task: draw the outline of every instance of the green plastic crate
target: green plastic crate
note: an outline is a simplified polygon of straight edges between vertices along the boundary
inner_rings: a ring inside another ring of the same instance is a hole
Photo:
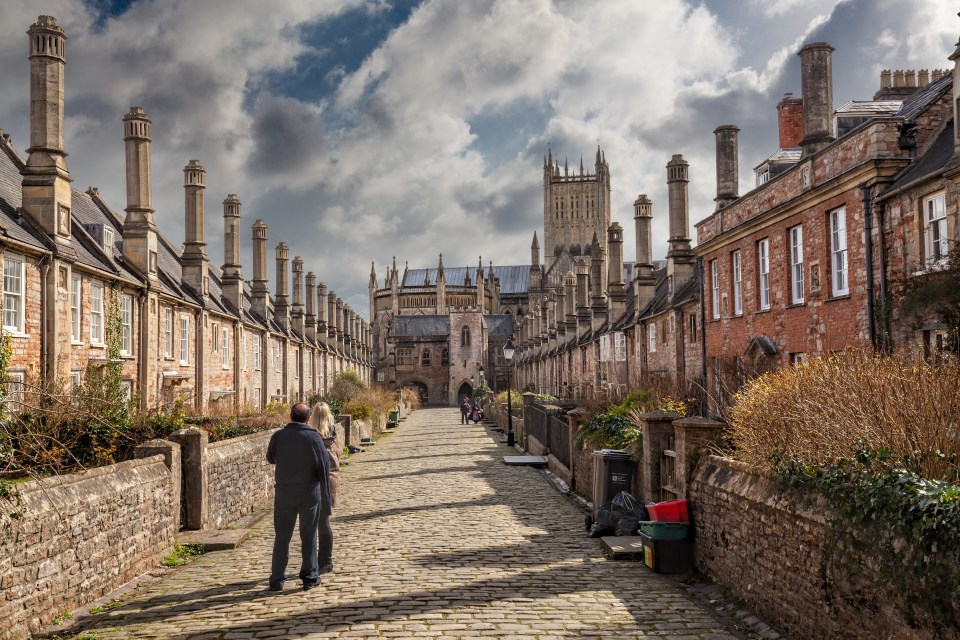
[[[641,521],[639,524],[639,532],[653,539],[660,540],[682,540],[687,538],[689,534],[689,523],[669,522]]]

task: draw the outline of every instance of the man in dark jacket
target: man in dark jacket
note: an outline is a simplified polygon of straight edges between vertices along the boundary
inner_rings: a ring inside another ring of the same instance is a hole
[[[460,406],[461,414],[461,424],[468,424],[472,408],[471,404],[468,398],[465,395],[462,402]]]
[[[273,435],[269,443],[266,456],[269,463],[275,465],[275,485],[274,518],[275,538],[269,587],[273,591],[282,591],[289,554],[289,547],[295,523],[299,517],[302,561],[299,576],[303,583],[303,590],[312,589],[320,583],[319,577],[317,536],[321,510],[330,509],[329,488],[329,459],[326,447],[318,432],[307,424],[310,410],[304,403],[296,403],[291,409],[291,422]]]

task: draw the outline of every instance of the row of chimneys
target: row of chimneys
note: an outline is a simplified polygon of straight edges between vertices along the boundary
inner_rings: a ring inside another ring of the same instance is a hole
[[[69,245],[71,196],[63,140],[63,85],[67,37],[52,16],[42,16],[29,28],[31,87],[31,144],[23,181],[23,208],[60,245]],[[285,329],[293,329],[306,337],[351,350],[351,355],[368,354],[371,341],[370,326],[322,283],[316,284],[316,276],[311,272],[303,276],[303,262],[298,256],[293,259],[293,305],[288,302],[287,245],[282,242],[276,247],[277,283],[272,319]],[[135,106],[123,117],[126,160],[127,204],[123,230],[123,259],[153,284],[157,284],[158,237],[153,215],[150,164],[151,121],[141,106]],[[182,282],[201,295],[209,294],[209,272],[204,226],[205,170],[198,160],[190,160],[184,169],[185,209],[185,239],[182,257]],[[242,311],[243,291],[240,258],[240,201],[234,193],[224,199],[224,233],[223,296],[237,312]],[[261,219],[253,224],[253,278],[251,288],[253,311],[269,321],[266,254],[267,226]]]
[[[932,72],[927,69],[913,70],[897,70],[893,71],[886,69],[881,71],[880,78],[880,83],[881,89],[909,87],[907,88],[921,87],[938,80],[943,76],[951,73],[950,69],[933,69]]]

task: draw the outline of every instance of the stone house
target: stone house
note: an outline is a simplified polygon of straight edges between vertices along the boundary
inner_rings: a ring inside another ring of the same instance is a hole
[[[133,106],[123,119],[128,200],[122,216],[110,207],[94,187],[83,193],[71,187],[63,130],[66,36],[53,17],[42,16],[29,29],[31,112],[31,139],[26,160],[18,154],[9,136],[0,132],[0,251],[2,255],[4,332],[10,336],[12,352],[8,370],[14,410],[25,384],[76,386],[119,356],[124,385],[143,407],[154,407],[181,399],[200,411],[221,407],[233,411],[262,408],[271,399],[303,398],[325,388],[330,376],[351,367],[370,380],[370,333],[365,323],[322,285],[315,291],[315,275],[308,273],[304,284],[302,260],[293,259],[293,304],[288,304],[287,248],[282,242],[277,248],[277,293],[271,297],[266,286],[266,224],[258,220],[253,226],[253,281],[242,279],[240,253],[240,200],[232,193],[224,198],[224,262],[221,268],[210,264],[204,230],[205,170],[198,160],[190,160],[184,169],[185,237],[182,250],[159,233],[153,218],[150,166],[151,120],[142,108]],[[331,310],[328,324],[323,309]]]
[[[882,87],[872,101],[852,103],[833,111],[830,44],[813,42],[800,49],[803,98],[789,98],[779,104],[781,149],[756,168],[757,187],[745,195],[720,194],[721,163],[718,159],[718,209],[697,224],[697,253],[703,263],[707,388],[716,412],[746,376],[857,345],[881,345],[883,331],[893,334],[892,347],[907,340],[903,329],[882,316],[880,303],[888,294],[886,283],[892,269],[907,274],[925,259],[922,248],[925,229],[956,237],[956,196],[945,166],[953,151],[953,79],[949,73],[901,72],[895,86],[890,86],[888,71],[882,75]],[[922,222],[923,206],[936,201],[937,223]],[[726,155],[736,155],[736,128],[729,129]]]

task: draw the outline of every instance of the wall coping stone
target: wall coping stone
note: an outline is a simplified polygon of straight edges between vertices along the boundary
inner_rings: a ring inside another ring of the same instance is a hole
[[[282,427],[275,429],[253,433],[211,443],[208,446],[208,451],[212,451],[234,446],[244,446],[247,442],[263,439],[268,441],[272,435]]]

